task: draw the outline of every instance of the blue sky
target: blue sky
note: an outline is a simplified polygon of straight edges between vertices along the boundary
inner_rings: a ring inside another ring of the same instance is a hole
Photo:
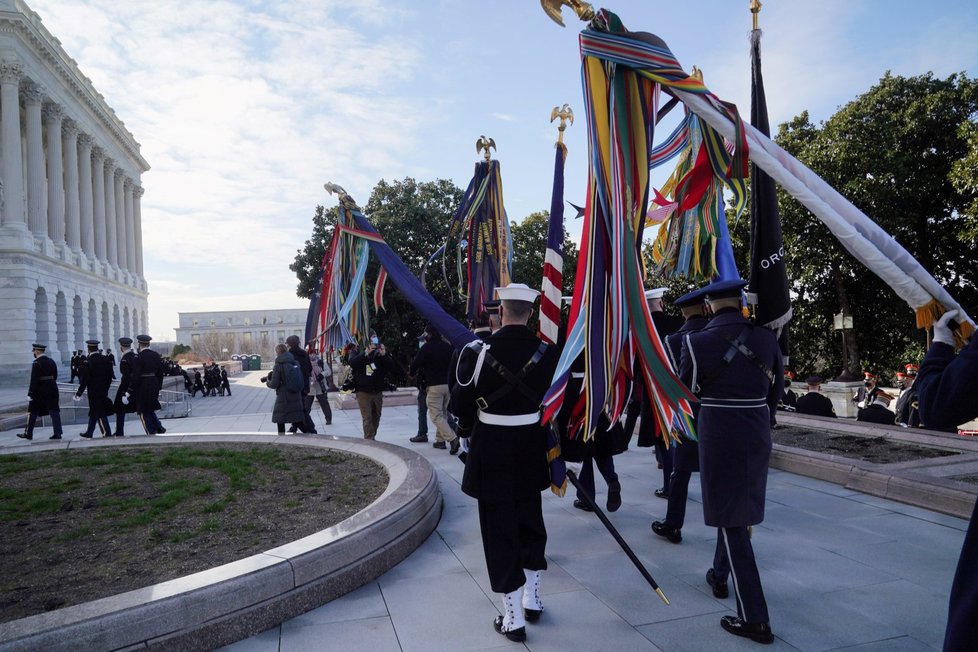
[[[569,149],[565,196],[576,203],[583,201],[587,158],[577,36],[582,24],[565,8],[563,30],[547,18],[536,0],[127,0],[28,0],[139,141],[152,170],[144,175],[143,224],[145,272],[150,291],[150,332],[156,338],[171,340],[179,311],[304,307],[288,265],[309,234],[315,205],[336,203],[321,188],[327,179],[342,185],[363,205],[378,180],[448,178],[464,189],[477,159],[474,142],[482,133],[495,139],[502,168],[506,208],[512,221],[549,206],[555,127],[548,122],[552,107],[569,103],[579,121],[564,136]],[[888,70],[901,75],[978,73],[978,10],[971,1],[829,0],[810,2],[767,0],[761,13],[765,80],[772,123],[782,122],[807,109],[817,123],[870,86]],[[650,31],[664,38],[686,69],[699,65],[712,91],[749,115],[748,0],[621,1],[607,4],[632,31]]]

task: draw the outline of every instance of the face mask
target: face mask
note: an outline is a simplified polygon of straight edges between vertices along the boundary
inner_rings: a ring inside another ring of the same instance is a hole
[[[373,337],[371,337],[370,342],[371,340],[371,344],[375,345],[379,344],[379,338],[375,336]]]

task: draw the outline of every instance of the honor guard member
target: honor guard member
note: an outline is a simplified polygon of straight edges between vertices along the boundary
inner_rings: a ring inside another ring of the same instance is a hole
[[[779,410],[790,411],[796,411],[797,401],[797,395],[790,388],[792,382],[796,377],[795,372],[786,367],[783,374],[784,382],[784,390],[781,401],[778,407]]]
[[[108,418],[113,412],[113,404],[108,395],[114,375],[112,367],[108,360],[98,349],[99,341],[92,339],[86,341],[88,356],[83,362],[80,369],[80,384],[73,400],[79,401],[82,394],[87,391],[89,408],[89,421],[85,432],[79,433],[82,438],[92,438],[96,424],[104,437],[112,437]]]
[[[32,347],[32,353],[35,359],[32,364],[28,394],[29,402],[29,417],[26,431],[17,435],[21,439],[32,440],[37,417],[50,415],[53,428],[52,440],[61,440],[63,432],[60,416],[59,395],[57,384],[57,377],[58,371],[56,363],[45,354],[46,345],[35,343]]]
[[[161,434],[167,432],[158,419],[156,412],[161,406],[158,399],[162,384],[163,372],[161,356],[150,348],[152,338],[148,335],[137,335],[138,351],[133,361],[132,378],[132,387],[129,400],[134,403],[135,410],[141,421],[147,435]]]
[[[720,625],[728,632],[763,643],[773,643],[767,608],[753,552],[748,528],[763,521],[768,467],[772,445],[770,431],[783,386],[782,367],[782,358],[776,336],[772,330],[755,325],[743,317],[741,293],[747,282],[739,279],[715,283],[707,288],[707,300],[714,316],[705,328],[684,336],[680,376],[691,381],[690,389],[701,398],[697,419],[703,511],[706,525],[719,528],[719,536],[728,560],[737,600],[737,616],[722,616]]]
[[[921,427],[919,412],[919,401],[915,382],[919,369],[918,365],[908,362],[903,373],[897,372],[898,385],[902,391],[896,402],[895,411],[895,424],[906,427]]]
[[[699,448],[696,440],[685,440],[676,447],[674,454],[674,467],[668,488],[667,511],[665,520],[652,522],[651,528],[654,533],[665,538],[674,544],[682,541],[681,530],[684,524],[689,484],[692,473],[699,471]],[[708,323],[705,304],[707,286],[694,290],[673,302],[680,309],[685,322],[679,330],[665,337],[666,352],[674,369],[680,370],[682,349],[686,334],[701,331]],[[716,580],[716,586],[722,586],[723,590],[715,589],[713,593],[722,592],[726,598],[726,571]],[[692,403],[694,422],[698,409],[698,403]],[[690,378],[680,378],[688,386],[692,385]]]
[[[493,621],[496,631],[515,641],[525,641],[525,621],[536,622],[543,610],[539,597],[540,574],[548,567],[545,557],[546,537],[540,493],[550,485],[547,432],[540,424],[540,403],[551,382],[558,358],[557,348],[541,342],[526,325],[539,292],[518,282],[496,290],[500,299],[501,328],[485,342],[473,342],[460,353],[452,405],[458,420],[458,434],[471,440],[462,483],[463,492],[477,500],[483,546],[492,590],[503,595],[503,615]]]
[[[814,375],[808,377],[805,381],[807,385],[807,393],[800,397],[796,401],[796,412],[800,414],[806,414],[815,416],[832,417],[837,417],[831,400],[820,393],[820,387],[822,380],[819,376]]]
[[[673,454],[666,441],[664,434],[658,431],[658,423],[654,416],[641,376],[637,371],[637,361],[635,379],[632,391],[632,405],[637,399],[641,402],[640,406],[641,422],[637,443],[639,447],[654,447],[657,464],[664,474],[661,488],[655,490],[654,495],[667,500],[673,467]],[[657,334],[663,343],[668,335],[677,331],[683,324],[683,318],[667,315],[664,311],[663,298],[668,288],[661,287],[645,291],[645,296]],[[626,424],[629,418],[626,414]],[[630,431],[626,425],[626,432]]]
[[[79,369],[83,356],[81,355],[81,351],[73,351],[70,361],[70,383],[73,384],[76,377],[80,377]]]
[[[114,403],[116,419],[115,437],[123,437],[126,418],[127,414],[135,413],[135,407],[129,396],[132,383],[132,377],[133,365],[136,355],[131,349],[133,340],[127,337],[123,337],[118,340],[121,353],[119,362],[120,380],[116,393]]]

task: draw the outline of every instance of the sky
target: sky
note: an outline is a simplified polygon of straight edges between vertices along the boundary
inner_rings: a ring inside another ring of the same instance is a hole
[[[578,122],[567,129],[566,199],[582,205],[586,189],[587,147],[577,36],[584,24],[564,8],[565,29],[550,21],[536,0],[119,0],[27,0],[134,135],[152,169],[142,176],[144,272],[149,288],[149,329],[154,339],[173,340],[179,312],[300,308],[309,304],[296,296],[297,279],[288,266],[311,233],[316,206],[337,204],[322,188],[327,180],[341,185],[363,206],[377,181],[449,179],[464,190],[479,158],[474,145],[481,134],[494,139],[502,171],[505,204],[510,221],[549,208],[556,124],[549,121],[553,106],[569,104]],[[925,5],[907,0],[766,0],[760,15],[764,77],[772,126],[807,111],[816,124],[871,87],[887,70],[900,75],[978,73],[978,10],[972,0],[937,0]],[[630,30],[654,32],[665,40],[685,69],[702,68],[708,88],[749,117],[749,0],[620,0],[606,5]],[[572,237],[579,238],[579,221],[567,223]]]

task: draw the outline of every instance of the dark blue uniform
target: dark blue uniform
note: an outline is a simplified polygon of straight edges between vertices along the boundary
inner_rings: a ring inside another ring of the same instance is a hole
[[[969,345],[956,357],[951,346],[938,342],[934,343],[924,358],[915,385],[918,394],[921,421],[928,427],[942,428],[955,427],[978,416],[978,405],[973,398],[978,390],[978,336],[973,336]],[[951,652],[978,650],[978,546],[978,504],[976,504],[967,531],[952,586],[949,603],[949,614],[943,650]]]
[[[539,361],[523,378],[525,385],[536,397],[529,397],[516,388],[481,408],[477,399],[488,399],[509,383],[487,364],[483,365],[477,380],[453,387],[452,406],[458,421],[458,435],[471,437],[462,483],[462,492],[477,499],[484,550],[492,591],[509,594],[523,586],[526,580],[523,570],[545,570],[547,566],[545,556],[546,536],[540,493],[550,486],[546,429],[539,424],[540,401],[550,385],[558,359],[557,347],[548,346]],[[539,349],[541,342],[526,326],[508,324],[487,339],[489,351],[498,363],[516,375]],[[464,382],[473,377],[477,355],[468,347],[460,354],[457,375]],[[521,421],[519,425],[489,423],[493,421]]]
[[[148,348],[143,348],[135,356],[133,360],[132,377],[132,393],[130,400],[134,405],[135,411],[139,415],[147,434],[152,435],[165,432],[155,412],[161,407],[158,399],[162,384],[163,374],[162,358],[158,353]]]
[[[666,517],[664,522],[667,527],[681,529],[684,523],[688,493],[688,486],[692,472],[699,472],[699,447],[697,441],[685,440],[675,448],[673,456],[674,460],[673,473],[668,486],[669,497]],[[707,326],[708,320],[705,316],[697,315],[689,318],[678,331],[665,337],[666,350],[675,369],[680,370],[683,344],[685,335],[699,331]],[[692,403],[694,421],[699,409],[698,403]],[[681,378],[686,386],[691,386],[691,378]]]
[[[704,518],[706,525],[717,527],[731,567],[740,618],[750,624],[767,624],[769,618],[747,528],[763,521],[768,464],[772,445],[770,431],[774,412],[783,392],[782,359],[774,331],[750,323],[737,308],[725,308],[718,312],[704,329],[684,336],[687,347],[682,350],[680,376],[692,381],[691,388],[701,399],[697,423]],[[731,340],[753,353],[754,362],[732,345]]]
[[[126,352],[121,356],[119,364],[120,374],[120,382],[118,386],[114,401],[114,405],[116,416],[116,423],[115,436],[120,437],[124,436],[124,427],[126,415],[136,412],[135,407],[130,395],[129,404],[123,403],[122,398],[130,391],[132,382],[132,369],[134,360],[136,355],[132,350]]]
[[[89,420],[86,430],[81,436],[89,438],[93,435],[96,423],[104,436],[111,438],[112,434],[108,419],[108,416],[114,413],[113,401],[108,397],[111,383],[114,378],[113,368],[107,357],[96,351],[90,354],[83,362],[80,369],[80,384],[75,396],[80,396],[87,391],[89,408]]]
[[[29,418],[26,430],[26,439],[32,439],[34,429],[37,417],[50,415],[53,427],[53,439],[60,439],[62,435],[57,378],[58,371],[56,363],[50,358],[42,354],[37,357],[32,364],[30,383],[28,393],[30,398],[29,405]]]

